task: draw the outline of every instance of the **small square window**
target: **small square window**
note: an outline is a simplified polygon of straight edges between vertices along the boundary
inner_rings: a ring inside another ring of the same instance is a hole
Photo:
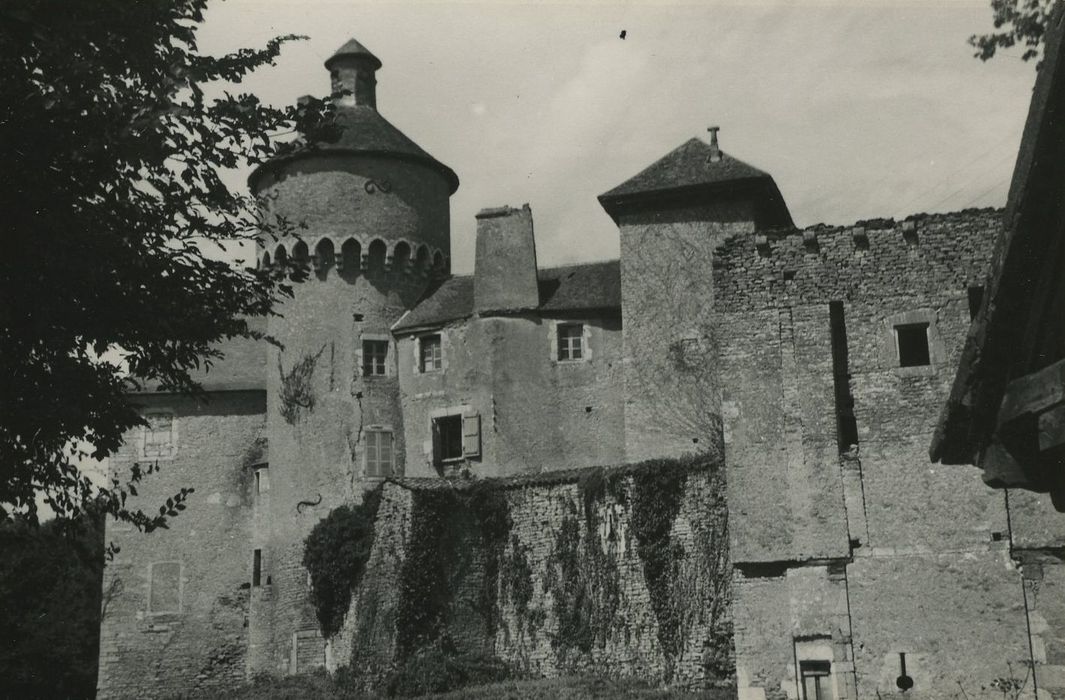
[[[181,562],[161,562],[151,564],[149,571],[149,584],[148,611],[152,614],[177,613],[181,612]]]
[[[926,366],[931,364],[930,359],[928,333],[929,323],[918,323],[895,326],[896,342],[900,367]]]
[[[385,430],[368,430],[364,432],[365,456],[365,476],[375,478],[392,477],[394,464],[393,432]]]
[[[828,700],[832,697],[830,687],[831,662],[827,661],[800,661],[803,700]]]
[[[419,340],[419,368],[421,372],[429,372],[441,370],[443,366],[442,361],[442,355],[441,336],[437,334],[422,336]]]
[[[584,324],[559,324],[557,327],[558,349],[557,360],[564,361],[581,360],[584,356]]]
[[[385,376],[387,373],[387,366],[386,362],[388,357],[389,343],[387,340],[367,340],[362,340],[362,370],[363,376]]]
[[[142,449],[142,456],[146,458],[166,458],[174,455],[174,417],[171,413],[159,412],[147,414],[144,417],[148,425],[144,427]]]

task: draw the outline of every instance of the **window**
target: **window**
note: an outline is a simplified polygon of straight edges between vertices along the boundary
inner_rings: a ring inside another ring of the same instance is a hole
[[[253,553],[253,560],[252,583],[252,587],[258,587],[261,585],[262,565],[262,549],[255,549]]]
[[[970,321],[974,320],[979,311],[982,304],[984,293],[984,288],[981,286],[972,286],[967,289],[968,302]]]
[[[831,661],[801,661],[800,665],[802,692],[802,700],[829,700],[832,696],[830,689],[830,679]]]
[[[419,368],[420,372],[429,372],[441,370],[443,366],[442,359],[441,335],[437,334],[419,337]]]
[[[362,370],[363,376],[385,376],[387,373],[387,366],[386,362],[390,343],[386,340],[372,339],[364,339],[362,343]]]
[[[256,493],[261,494],[269,491],[269,482],[268,469],[265,467],[259,467],[254,470],[254,474]]]
[[[928,336],[929,323],[915,323],[895,326],[896,342],[900,367],[926,366],[931,364],[930,359]]]
[[[480,436],[480,415],[468,413],[456,413],[433,418],[432,424],[433,461],[435,465],[479,456],[481,451]]]
[[[148,458],[167,458],[173,456],[175,444],[174,437],[175,420],[173,414],[162,412],[146,414],[144,417],[148,424],[144,428],[142,446],[142,456]]]
[[[558,349],[557,360],[564,361],[582,360],[584,356],[584,324],[571,323],[569,324],[558,324],[557,329]]]
[[[148,613],[153,614],[179,613],[181,609],[181,562],[160,562],[151,564],[149,570],[149,582]]]
[[[365,476],[376,478],[388,477],[393,474],[394,455],[393,444],[393,432],[386,430],[366,430],[364,434],[365,454]]]

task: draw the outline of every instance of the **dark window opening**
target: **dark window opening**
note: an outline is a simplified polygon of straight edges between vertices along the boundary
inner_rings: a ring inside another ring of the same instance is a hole
[[[831,663],[827,661],[801,661],[800,666],[803,700],[827,700],[832,697],[830,686]]]
[[[382,376],[386,375],[386,362],[388,354],[389,344],[387,340],[363,340],[362,367],[363,376]]]
[[[834,301],[829,304],[830,315],[831,345],[837,427],[837,436],[838,448],[841,454],[846,453],[858,444],[858,432],[854,409],[854,400],[850,389],[849,352],[843,302]]]
[[[463,428],[461,415],[450,415],[433,420],[433,436],[435,460],[438,464],[450,460],[461,459],[463,455]]]
[[[974,320],[980,309],[983,301],[984,289],[982,286],[972,286],[967,289],[970,320]]]
[[[930,359],[928,337],[928,323],[899,325],[895,327],[897,345],[898,349],[899,363],[901,367],[926,366],[931,364]]]
[[[252,584],[253,587],[258,587],[261,585],[262,563],[262,549],[255,549],[253,553],[253,561]]]

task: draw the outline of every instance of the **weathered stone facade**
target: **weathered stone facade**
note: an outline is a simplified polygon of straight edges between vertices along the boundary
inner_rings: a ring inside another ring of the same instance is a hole
[[[171,530],[144,536],[110,527],[107,535],[123,549],[106,571],[100,697],[144,697],[219,691],[259,672],[287,673],[348,665],[370,680],[384,678],[402,656],[403,575],[418,547],[427,493],[497,476],[513,528],[497,562],[475,535],[463,534],[469,555],[456,571],[446,628],[462,652],[496,657],[537,675],[593,671],[699,685],[734,664],[741,699],[800,698],[816,684],[825,698],[998,697],[997,683],[1035,667],[1019,697],[1065,698],[1065,608],[1061,603],[1065,519],[1037,495],[992,492],[961,470],[929,464],[926,451],[987,266],[1000,214],[984,210],[796,231],[772,177],[697,140],[690,141],[600,199],[621,232],[621,261],[539,269],[529,207],[481,212],[474,276],[451,276],[449,204],[458,178],[379,116],[371,80],[380,62],[354,41],[330,60],[335,80],[352,82],[353,98],[341,109],[342,140],[261,168],[251,179],[268,210],[308,224],[302,241],[264,241],[259,264],[306,258],[313,272],[266,327],[281,344],[234,356],[208,377],[209,404],[159,393],[140,396],[155,428],[131,434],[114,468],[159,461],[137,498],[153,504],[185,485],[197,490]],[[354,503],[386,477],[369,564],[341,632],[327,641],[319,634],[301,549],[310,529],[335,507]],[[723,463],[725,472],[689,474],[668,534],[678,546],[668,582],[656,577],[632,542],[633,502],[643,494],[632,475],[588,501],[578,469],[687,453]],[[558,582],[573,579],[590,598],[595,627],[572,635]],[[513,575],[492,579],[501,566],[529,585],[515,595]],[[495,592],[486,618],[476,603],[485,590]],[[665,589],[677,603],[667,621],[660,601]],[[720,626],[731,616],[734,646]]]

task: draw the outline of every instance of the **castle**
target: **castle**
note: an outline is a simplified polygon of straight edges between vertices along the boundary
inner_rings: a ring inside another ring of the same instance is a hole
[[[990,491],[965,469],[929,464],[926,450],[980,296],[1001,215],[985,210],[797,230],[771,176],[700,140],[690,140],[599,198],[620,231],[620,261],[538,268],[530,208],[487,208],[477,215],[475,272],[470,276],[450,275],[449,197],[459,186],[457,175],[392,126],[375,108],[377,58],[353,39],[327,61],[335,92],[342,92],[340,140],[263,165],[249,179],[270,212],[308,225],[301,240],[262,241],[259,265],[293,257],[310,262],[312,275],[262,328],[283,346],[236,342],[202,380],[209,402],[154,391],[137,395],[150,427],[132,433],[112,466],[159,461],[140,496],[147,504],[191,484],[197,493],[169,530],[146,537],[110,522],[107,537],[122,548],[105,573],[99,696],[144,697],[221,691],[259,672],[292,673],[348,663],[360,597],[338,639],[323,639],[311,608],[301,548],[310,529],[335,507],[358,501],[367,487],[386,481],[372,565],[384,591],[411,538],[411,494],[444,480],[496,477],[512,485],[513,550],[545,561],[580,469],[700,452],[723,458],[726,487],[690,478],[671,533],[691,551],[714,500],[726,506],[729,527],[708,533],[725,539],[735,681],[740,698],[998,697],[1003,683],[1024,682],[1020,697],[1065,698],[1065,518],[1037,493]],[[664,651],[636,555],[612,535],[609,553],[621,580],[617,617],[625,623],[579,653],[585,668],[698,681],[710,636],[697,611],[677,649]],[[546,640],[559,638],[547,574],[533,573],[537,583],[524,607],[542,605],[544,634],[493,630],[486,639],[494,652],[548,675],[571,669]],[[633,525],[623,498],[596,511],[613,533]],[[692,569],[695,604],[715,598]],[[598,536],[591,523],[581,526],[581,548]]]

